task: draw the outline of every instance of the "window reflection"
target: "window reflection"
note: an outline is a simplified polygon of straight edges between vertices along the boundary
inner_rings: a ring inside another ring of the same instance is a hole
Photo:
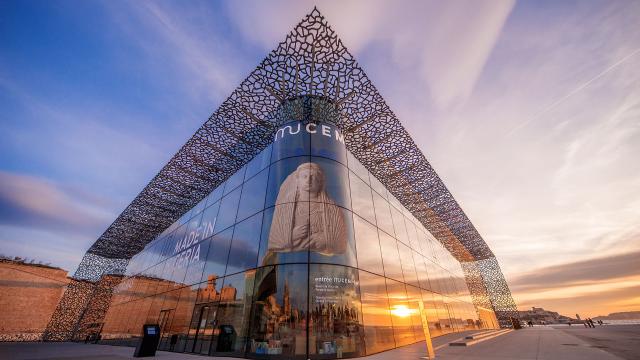
[[[347,155],[348,159],[348,168],[352,171],[359,177],[368,185],[370,183],[369,178],[369,173],[365,166],[357,160],[349,151]]]
[[[311,135],[311,155],[326,157],[340,162],[341,163],[346,165],[346,148],[344,142],[344,138],[341,132],[334,126],[330,124],[309,124],[308,126],[312,132]]]
[[[260,233],[262,221],[262,213],[253,216],[237,224],[234,229],[233,238],[230,248],[228,264],[227,265],[226,274],[231,274],[235,273],[256,267],[260,238]]]
[[[212,276],[219,277],[224,275],[226,266],[233,232],[233,228],[231,228],[213,236],[209,241],[210,243],[203,274],[203,280],[210,278]]]
[[[364,355],[364,343],[357,270],[348,267],[324,264],[312,264],[310,268],[309,285],[310,298],[309,307],[310,315],[309,332],[309,357],[314,358],[332,358],[355,357]]]
[[[237,221],[240,221],[262,210],[264,206],[266,186],[268,174],[268,170],[265,170],[245,183],[242,188],[242,192],[237,215]]]
[[[252,357],[297,358],[302,359],[306,358],[306,351],[307,285],[308,274],[306,263],[263,267],[256,271],[255,283],[253,296],[255,300],[252,311],[252,324],[249,337],[248,352]]]
[[[383,261],[385,276],[394,279],[401,281],[404,281],[398,249],[396,240],[382,231],[379,231],[379,235],[380,245]]]
[[[219,212],[215,225],[214,230],[215,234],[216,233],[229,227],[233,225],[235,221],[241,192],[241,188],[237,188],[237,189],[227,195],[223,197],[220,203],[220,208],[223,210]]]
[[[358,268],[382,275],[384,275],[384,271],[383,267],[377,228],[356,215],[353,215],[356,241]]]
[[[397,244],[400,257],[404,281],[408,284],[415,286],[419,286],[415,265],[413,260],[412,251],[409,247],[399,241]]]
[[[394,335],[396,346],[402,346],[414,342],[414,338],[411,319],[414,315],[414,309],[410,308],[407,299],[405,285],[401,282],[389,279],[386,279],[389,302],[394,332]]]
[[[262,151],[251,160],[247,165],[245,176],[245,181],[249,179],[255,175],[262,170],[268,167],[270,163],[271,151],[272,147],[273,146],[269,145]]]
[[[365,339],[367,355],[390,349],[395,347],[395,342],[394,338],[386,286],[384,277],[376,275],[363,271],[359,271],[359,276]]]
[[[211,274],[205,282],[200,284],[196,289],[197,294],[192,317],[185,351],[190,352],[204,354],[209,354],[215,339],[215,334],[218,328],[216,323],[217,311],[221,296],[223,279]]]
[[[410,310],[412,326],[415,341],[424,340],[424,330],[422,327],[422,316],[421,309],[423,308],[422,299],[421,293],[419,288],[406,284],[407,298],[409,310]]]
[[[391,211],[392,217],[396,238],[404,244],[409,245],[408,237],[405,225],[405,220],[403,215],[395,207],[391,206]]]
[[[215,336],[215,349],[213,346],[210,353],[226,356],[240,356],[244,355],[244,350],[247,343],[251,305],[253,293],[255,274],[255,270],[251,270],[246,272],[225,277],[223,286],[220,292],[220,299],[217,311]]]
[[[237,188],[237,187],[241,185],[244,179],[244,175],[246,170],[246,166],[243,166],[242,168],[235,173],[228,179],[227,179],[224,190],[224,195],[226,195]]]
[[[352,208],[355,213],[373,224],[376,223],[374,207],[371,189],[368,185],[353,173],[349,173],[350,184],[352,204]]]
[[[388,202],[385,200],[378,194],[374,192],[373,197],[375,209],[376,221],[377,226],[384,231],[389,234],[393,235],[394,233],[393,223],[391,217],[390,208]]]
[[[441,326],[437,310],[433,300],[433,294],[426,290],[422,290],[422,296],[426,313],[426,316],[429,328],[430,335],[433,337],[440,336],[442,332]]]

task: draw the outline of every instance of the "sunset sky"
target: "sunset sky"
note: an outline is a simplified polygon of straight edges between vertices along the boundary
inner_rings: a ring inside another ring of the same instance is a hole
[[[594,316],[617,311],[640,310],[640,73],[640,1],[432,1],[277,1],[273,2],[243,1],[109,1],[1,1],[0,11],[0,254],[45,260],[73,272],[84,252],[251,70],[316,4],[385,98],[496,255],[520,309],[539,306],[568,315]]]

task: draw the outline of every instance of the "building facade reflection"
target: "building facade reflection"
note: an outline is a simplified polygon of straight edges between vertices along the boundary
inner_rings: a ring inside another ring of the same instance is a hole
[[[341,131],[329,122],[292,121],[279,129],[270,145],[166,230],[130,261],[125,278],[116,289],[102,331],[103,342],[135,344],[143,323],[159,323],[162,331],[161,350],[234,357],[319,359],[358,357],[425,340],[425,329],[432,336],[491,326],[472,304],[460,263],[347,151]]]

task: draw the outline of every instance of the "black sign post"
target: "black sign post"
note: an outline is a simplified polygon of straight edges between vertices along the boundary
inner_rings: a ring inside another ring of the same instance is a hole
[[[155,324],[144,324],[143,327],[143,335],[134,352],[134,357],[146,357],[155,356],[156,350],[158,346],[160,338],[160,329],[159,325]]]

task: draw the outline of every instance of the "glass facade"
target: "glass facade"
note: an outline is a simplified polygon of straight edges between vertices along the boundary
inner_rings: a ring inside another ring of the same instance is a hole
[[[315,359],[359,357],[424,340],[426,327],[432,337],[452,332],[478,328],[482,324],[471,301],[460,263],[347,151],[340,131],[329,123],[306,123],[294,121],[280,128],[271,144],[131,259],[124,280],[116,287],[102,332],[103,339],[123,343],[136,343],[144,323],[159,323],[163,335],[158,349],[211,355],[256,358],[286,358]]]

